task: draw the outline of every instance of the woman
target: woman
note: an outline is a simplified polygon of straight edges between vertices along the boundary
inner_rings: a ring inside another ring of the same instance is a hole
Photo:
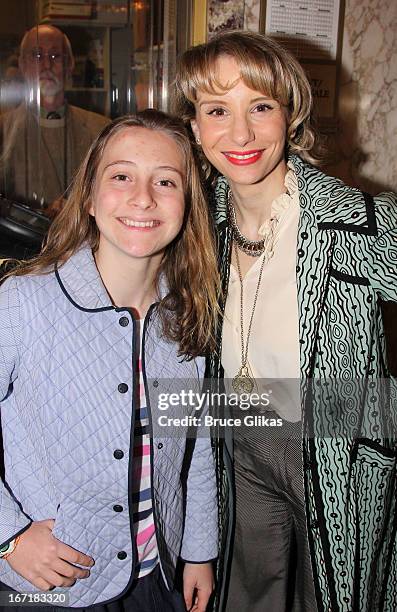
[[[187,380],[199,391],[204,364],[201,355],[210,347],[217,292],[216,266],[206,206],[188,136],[182,122],[157,111],[146,111],[135,117],[124,117],[107,126],[93,144],[75,180],[67,204],[51,226],[46,245],[39,256],[18,266],[0,288],[0,397],[5,456],[5,485],[0,480],[0,589],[4,605],[21,602],[21,611],[34,602],[83,610],[88,606],[96,612],[168,612],[186,609],[181,595],[173,589],[177,562],[184,562],[183,581],[185,605],[196,612],[204,612],[213,587],[212,561],[217,555],[217,525],[215,472],[210,439],[197,436],[192,427],[158,427],[158,393],[178,391],[178,381]],[[181,418],[192,408],[178,406],[169,414]],[[54,587],[67,588],[63,597]]]
[[[255,612],[314,611],[388,610],[397,609],[396,514],[396,410],[389,405],[387,385],[378,382],[388,377],[379,299],[397,300],[397,269],[396,196],[390,193],[374,198],[323,174],[313,166],[315,137],[311,124],[312,101],[309,83],[299,63],[277,43],[256,33],[223,32],[206,44],[188,50],[181,58],[176,80],[175,112],[189,122],[197,143],[218,178],[212,182],[219,247],[219,265],[226,298],[221,306],[225,315],[218,328],[219,355],[209,363],[213,376],[228,378],[234,391],[253,391],[266,378],[275,389],[271,407],[261,412],[282,419],[281,435],[269,434],[264,426],[252,432],[234,427],[234,449],[229,438],[218,461],[219,477],[224,485],[233,456],[235,497],[234,540],[227,609]],[[222,529],[228,520],[227,485],[221,494]],[[301,380],[301,394],[294,393],[290,379]],[[224,541],[228,547],[231,523]]]

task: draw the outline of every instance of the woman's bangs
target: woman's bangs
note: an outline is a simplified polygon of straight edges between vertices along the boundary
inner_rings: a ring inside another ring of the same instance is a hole
[[[198,66],[185,82],[185,87],[186,91],[184,91],[185,96],[194,104],[197,100],[197,92],[200,91],[214,95],[228,91],[236,83],[228,83],[224,85],[218,80],[216,73],[216,59],[215,61]]]
[[[197,101],[197,92],[204,92],[213,95],[225,93],[236,85],[236,81],[225,82],[224,75],[217,74],[217,61],[223,55],[228,56],[235,60],[240,70],[241,78],[245,85],[254,91],[258,91],[287,107],[289,103],[289,86],[285,72],[280,66],[274,65],[270,58],[266,58],[263,53],[248,53],[243,49],[233,53],[227,52],[204,57],[197,55],[186,70],[182,80],[185,97],[193,104]]]
[[[240,64],[241,78],[246,86],[267,96],[286,106],[288,103],[289,98],[285,80],[282,75],[276,75],[274,69],[267,63],[263,63],[263,57],[257,60],[250,58],[250,61]]]

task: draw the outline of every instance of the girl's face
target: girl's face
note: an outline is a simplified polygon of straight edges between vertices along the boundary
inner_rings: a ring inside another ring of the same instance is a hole
[[[140,127],[127,127],[111,138],[106,146],[97,171],[90,213],[94,217],[100,234],[98,253],[109,261],[113,260],[116,265],[131,259],[157,258],[160,262],[165,249],[179,233],[183,223],[185,206],[184,189],[184,165],[181,150],[173,139],[165,133]]]
[[[191,123],[194,135],[200,139],[203,152],[214,167],[236,185],[249,185],[258,183],[267,178],[285,172],[285,159],[284,154],[287,128],[286,113],[283,107],[276,101],[259,92],[248,88],[241,79],[239,66],[233,58],[225,55],[217,60],[217,76],[220,83],[225,86],[232,85],[228,90],[217,93],[209,93],[198,91],[195,105],[196,117]]]

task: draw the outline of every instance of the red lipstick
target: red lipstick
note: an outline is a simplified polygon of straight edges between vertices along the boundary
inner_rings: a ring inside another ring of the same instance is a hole
[[[243,166],[252,164],[257,162],[260,158],[262,156],[263,150],[250,150],[248,151],[224,151],[222,152],[228,161],[234,165]]]

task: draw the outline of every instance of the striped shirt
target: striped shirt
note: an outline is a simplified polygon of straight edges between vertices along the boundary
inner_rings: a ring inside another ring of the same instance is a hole
[[[133,460],[133,503],[134,531],[137,554],[136,577],[140,578],[150,573],[158,562],[158,552],[155,531],[151,485],[151,466],[149,422],[141,359],[136,362],[135,373],[138,381],[136,397]],[[142,331],[143,321],[139,320],[136,326]],[[142,355],[142,345],[140,340],[141,352],[138,354]]]

